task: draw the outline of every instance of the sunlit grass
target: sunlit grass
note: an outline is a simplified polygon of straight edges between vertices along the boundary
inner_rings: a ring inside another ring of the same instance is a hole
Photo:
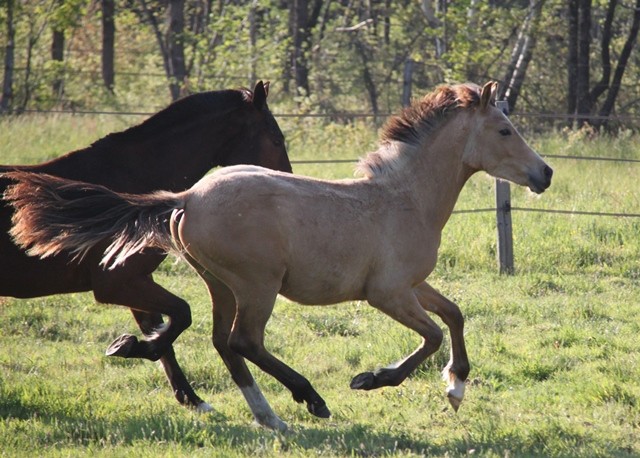
[[[314,419],[279,383],[252,366],[252,370],[275,411],[292,427],[285,437],[253,426],[250,411],[211,344],[211,312],[207,290],[188,266],[169,257],[154,276],[167,288],[189,301],[194,323],[175,343],[177,356],[199,394],[217,410],[204,416],[177,405],[161,370],[151,362],[114,359],[103,356],[106,345],[123,332],[138,334],[130,313],[124,308],[96,305],[90,293],[26,300],[0,299],[0,456],[180,457],[185,456],[465,456],[640,456],[640,219],[513,212],[516,276],[500,276],[497,271],[494,213],[454,214],[444,231],[438,266],[428,281],[461,306],[466,318],[465,335],[472,368],[465,400],[456,415],[448,406],[439,372],[449,359],[449,341],[401,386],[366,392],[350,391],[349,383],[354,374],[399,360],[418,346],[420,338],[365,303],[355,302],[326,307],[305,307],[280,298],[267,328],[266,347],[307,377],[326,400],[333,415],[329,420]],[[514,207],[640,213],[640,165],[553,159],[554,183],[541,197],[512,186]],[[88,144],[117,126],[89,118],[61,118],[0,121],[1,152],[5,163],[33,163]],[[375,148],[376,131],[363,121],[345,126],[289,120],[282,122],[292,160],[354,159]],[[542,154],[640,158],[636,137],[613,139],[571,134],[556,134],[531,140]],[[493,208],[494,181],[482,173],[471,178],[455,209]],[[297,164],[295,172],[327,178],[351,178],[354,164]]]

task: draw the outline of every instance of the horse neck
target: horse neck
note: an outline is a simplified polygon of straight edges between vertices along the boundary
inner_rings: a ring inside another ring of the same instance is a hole
[[[173,191],[181,191],[191,186],[213,167],[220,164],[222,153],[228,149],[229,141],[237,131],[227,122],[216,122],[209,114],[186,126],[176,125],[176,130],[171,129],[157,134],[133,135],[127,131],[111,135],[82,150],[75,151],[37,167],[40,171],[63,177],[105,185],[117,191],[139,193],[163,189]]]
[[[446,128],[442,126],[421,141],[419,145],[413,147],[418,149],[413,154],[413,160],[407,163],[406,172],[403,177],[399,178],[397,185],[406,187],[409,191],[413,200],[424,220],[435,226],[437,230],[442,230],[449,218],[454,208],[460,193],[466,182],[474,172],[465,165],[462,160],[467,138],[464,134],[465,129],[464,125],[449,122]]]

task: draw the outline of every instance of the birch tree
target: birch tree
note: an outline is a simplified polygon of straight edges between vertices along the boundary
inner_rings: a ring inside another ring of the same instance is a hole
[[[528,13],[521,27],[511,54],[511,58],[503,79],[504,83],[500,88],[499,98],[507,100],[511,111],[514,110],[517,100],[525,80],[528,67],[532,59],[539,30],[539,24],[542,10],[545,0],[530,0],[529,9]]]

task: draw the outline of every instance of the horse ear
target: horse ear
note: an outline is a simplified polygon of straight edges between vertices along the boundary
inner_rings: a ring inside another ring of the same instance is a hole
[[[262,110],[266,105],[266,100],[268,93],[269,82],[266,83],[266,85],[260,80],[256,85],[254,90],[253,103],[258,110]]]
[[[481,94],[481,98],[480,107],[485,110],[493,101],[494,104],[497,92],[497,82],[490,81],[483,86]]]

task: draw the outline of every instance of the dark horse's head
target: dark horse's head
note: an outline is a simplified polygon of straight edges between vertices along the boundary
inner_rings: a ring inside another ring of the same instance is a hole
[[[292,173],[292,168],[286,150],[284,136],[267,105],[269,82],[265,83],[261,81],[256,84],[254,91],[246,89],[240,89],[245,103],[243,108],[234,113],[229,113],[230,116],[237,116],[241,131],[232,142],[236,142],[234,154],[228,154],[222,161],[221,165],[249,164],[256,164],[273,169]]]
[[[177,101],[139,125],[117,134],[111,134],[95,144],[101,144],[109,151],[122,151],[126,145],[133,145],[137,155],[145,161],[145,167],[162,167],[161,171],[155,173],[163,178],[162,189],[177,191],[190,187],[213,167],[246,164],[257,165],[290,173],[292,169],[287,153],[283,134],[268,107],[267,100],[269,84],[259,81],[253,91],[246,89],[223,90],[195,93]],[[149,163],[148,157],[139,151],[152,150],[154,164]],[[131,193],[131,188],[123,188]],[[136,187],[133,192],[141,192]]]

